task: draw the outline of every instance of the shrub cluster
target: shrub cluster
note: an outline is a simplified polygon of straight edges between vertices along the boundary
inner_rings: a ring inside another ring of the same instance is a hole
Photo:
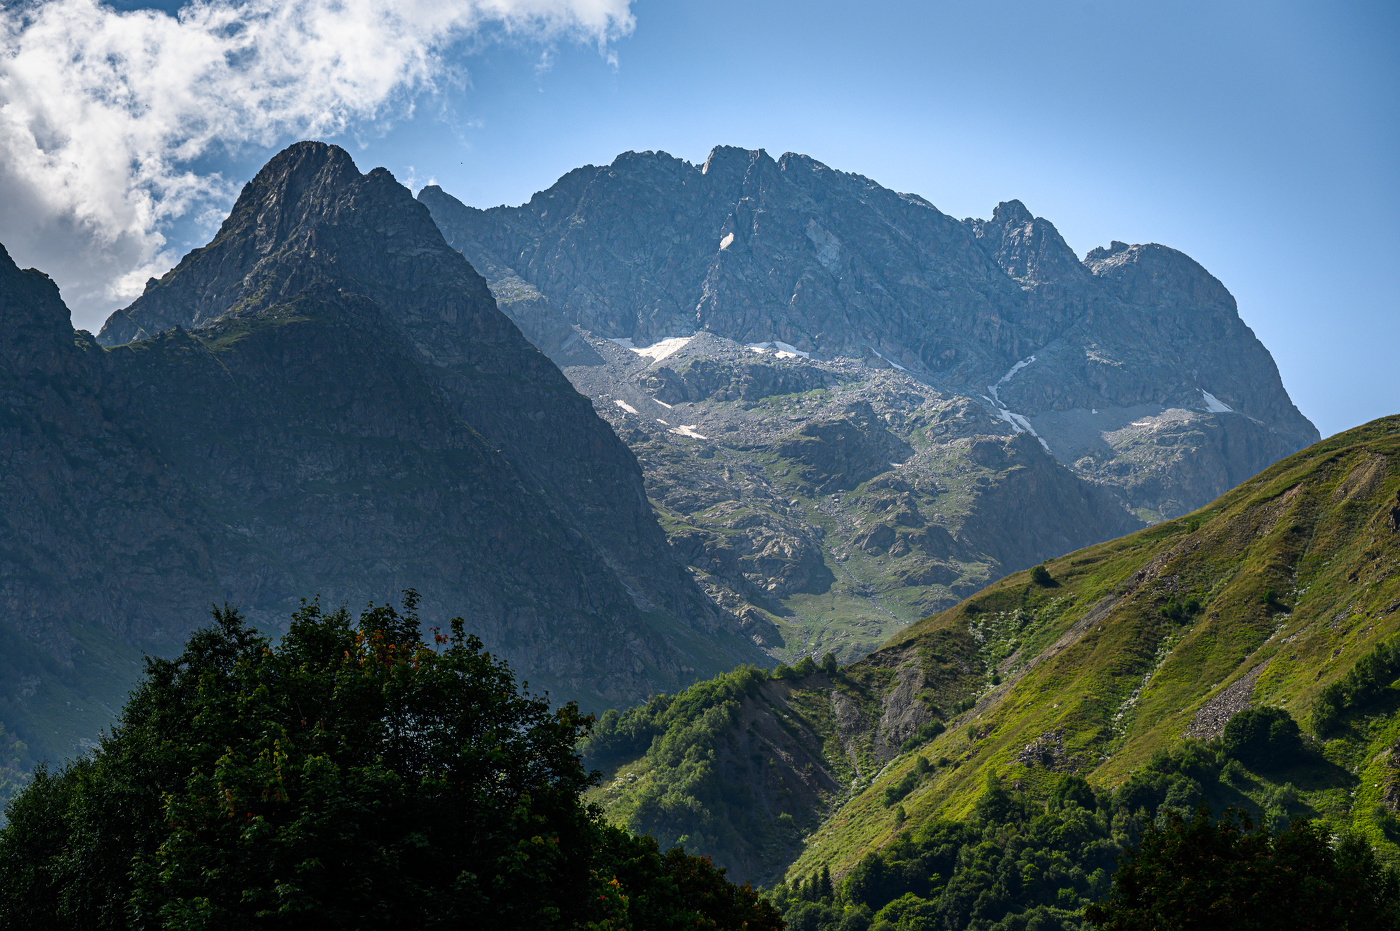
[[[1199,597],[1192,595],[1183,600],[1173,595],[1167,603],[1159,608],[1159,615],[1165,618],[1180,623],[1199,613],[1203,606]]]
[[[824,870],[770,891],[791,931],[900,931],[929,928],[968,928],[1006,930],[1079,928],[1078,911],[1090,900],[1108,893],[1110,872],[1121,845],[1112,838],[1113,815],[1081,777],[1065,775],[1058,782],[1049,805],[1037,806],[993,781],[968,822],[933,820],[901,835],[880,853],[867,854],[837,887]]]
[[[1160,751],[1113,793],[1096,793],[1081,776],[1061,775],[1042,805],[992,779],[967,821],[933,820],[903,833],[879,854],[869,854],[828,894],[817,877],[775,887],[770,893],[792,931],[920,931],[937,927],[980,931],[1079,931],[1085,906],[1108,895],[1112,875],[1121,854],[1137,845],[1146,833],[1154,837],[1194,818],[1202,806],[1223,808],[1248,777],[1236,753],[1272,764],[1302,750],[1296,725],[1284,710],[1259,708],[1231,733],[1232,741],[1215,743],[1189,740],[1172,749]],[[1288,830],[1299,800],[1297,789],[1286,783],[1264,796],[1266,833]],[[916,788],[927,769],[921,758],[904,778],[886,789],[885,805],[894,806]],[[1104,927],[1153,929],[1177,926],[1148,922]]]
[[[944,732],[946,728],[942,720],[936,718],[921,725],[914,734],[901,745],[901,752],[908,752],[931,741]]]
[[[1161,827],[1150,825],[1139,847],[1128,854],[1114,879],[1111,897],[1086,909],[1085,918],[1100,931],[1215,931],[1219,929],[1365,929],[1388,931],[1400,928],[1400,885],[1394,872],[1384,867],[1365,839],[1348,834],[1333,842],[1324,826],[1302,821],[1277,834],[1265,829],[1255,830],[1248,817],[1235,809],[1217,820],[1203,807],[1190,820],[1173,813]]]
[[[885,793],[884,804],[888,807],[895,805],[908,796],[923,780],[933,767],[926,757],[918,756],[913,767],[902,777],[900,781],[887,787]]]
[[[1274,706],[1245,709],[1230,719],[1222,733],[1222,746],[1227,754],[1252,768],[1266,771],[1280,767],[1298,759],[1303,753],[1300,728],[1286,710]]]
[[[1345,714],[1363,709],[1375,702],[1381,695],[1400,675],[1400,636],[1379,644],[1360,658],[1355,665],[1338,681],[1326,687],[1318,697],[1312,709],[1312,729],[1320,736],[1325,736],[1337,728]]]

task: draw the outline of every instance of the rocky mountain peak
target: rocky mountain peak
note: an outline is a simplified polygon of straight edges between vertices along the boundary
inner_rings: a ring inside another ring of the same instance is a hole
[[[1019,281],[1039,283],[1076,281],[1085,277],[1085,269],[1051,222],[1042,218],[1034,217],[1021,201],[1013,199],[996,205],[990,220],[967,220],[977,239],[1006,274]]]
[[[303,141],[276,155],[244,189],[213,242],[188,254],[175,269],[146,290],[132,305],[111,317],[98,338],[108,346],[148,337],[176,326],[195,328],[226,315],[245,316],[285,303],[294,295],[309,293],[357,293],[380,301],[419,345],[450,356],[464,337],[498,341],[509,324],[498,314],[481,312],[493,302],[484,281],[456,251],[447,247],[427,210],[382,167],[361,175],[346,150],[321,143]]]
[[[998,204],[994,209],[990,223],[1004,228],[1013,225],[1021,225],[1033,222],[1034,217],[1019,199],[1013,199]]]
[[[1086,255],[1085,264],[1091,264],[1097,262],[1105,258],[1119,253],[1130,248],[1129,244],[1117,240],[1113,240],[1109,247],[1097,247],[1093,249]]]
[[[730,173],[738,173],[741,177],[753,163],[765,160],[773,161],[764,149],[751,150],[730,146],[717,146],[711,150],[701,169],[701,174],[707,176],[715,175],[722,177]]]
[[[69,312],[60,297],[57,285],[44,273],[34,269],[20,270],[4,247],[0,244],[0,351],[9,367],[23,371],[43,367],[66,347],[71,347],[74,336]]]
[[[1095,249],[1086,258],[1085,265],[1097,278],[1114,284],[1119,295],[1130,303],[1176,309],[1189,309],[1193,314],[1215,316],[1226,322],[1238,321],[1236,302],[1222,283],[1198,263],[1180,251],[1156,243],[1129,245],[1115,241],[1110,250]]]
[[[349,154],[340,147],[318,142],[301,142],[288,147],[273,158],[243,189],[219,235],[249,231],[254,232],[257,251],[264,255],[292,237],[294,230],[322,211],[325,204],[336,202],[346,190],[360,181],[361,176]]]

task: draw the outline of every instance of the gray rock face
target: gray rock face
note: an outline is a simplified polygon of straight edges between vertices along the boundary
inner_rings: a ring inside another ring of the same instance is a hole
[[[494,280],[517,280],[551,305],[558,316],[602,337],[631,339],[639,346],[702,329],[744,343],[780,340],[824,358],[886,358],[946,391],[980,399],[1020,361],[1037,357],[1008,381],[1004,403],[1025,417],[1072,409],[1104,409],[1149,403],[1204,410],[1203,390],[1277,434],[1280,455],[1312,442],[1318,433],[1290,402],[1268,353],[1239,318],[1233,300],[1221,284],[1187,256],[1162,246],[1115,244],[1078,261],[1055,229],[1014,200],[998,206],[991,220],[952,220],[925,201],[790,153],[775,161],[764,153],[720,147],[699,167],[660,153],[625,153],[610,166],[578,168],[519,208],[469,209],[434,186],[419,193],[450,242]]]
[[[660,153],[626,153],[607,166],[578,168],[521,207],[469,208],[434,186],[419,193],[447,239],[484,273],[501,306],[595,404],[639,456],[668,533],[717,602],[746,619],[746,631],[780,657],[829,647],[852,659],[896,628],[1010,570],[1196,508],[1318,436],[1290,402],[1267,351],[1243,323],[1226,288],[1190,258],[1164,246],[1114,244],[1079,261],[1052,224],[1014,200],[998,205],[989,220],[954,220],[925,201],[790,153],[775,161],[764,153],[721,147],[699,167]]]
[[[175,643],[202,621],[208,604],[228,600],[265,625],[283,624],[299,598],[319,594],[331,604],[393,601],[406,586],[422,592],[426,618],[457,615],[536,686],[595,705],[630,701],[764,656],[740,630],[738,620],[713,605],[673,554],[649,507],[636,458],[559,371],[497,308],[484,280],[444,241],[425,209],[383,169],[361,176],[344,151],[306,142],[277,156],[246,188],[219,234],[107,323],[98,339],[75,333],[53,283],[0,257],[0,386],[9,412],[0,422],[1,636],[14,632],[60,665],[92,651],[95,639],[114,655]],[[64,696],[42,690],[30,702],[29,720]],[[119,700],[129,674],[112,676],[109,704]]]

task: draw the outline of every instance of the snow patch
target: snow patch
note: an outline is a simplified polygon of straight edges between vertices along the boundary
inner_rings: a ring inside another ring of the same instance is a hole
[[[879,358],[900,371],[907,372],[907,369],[903,366],[884,356],[878,351],[873,349],[873,347],[869,347],[871,351]]]
[[[694,336],[665,338],[647,347],[637,347],[631,338],[615,338],[609,340],[617,345],[656,362],[668,357],[678,351],[690,342]]]
[[[770,342],[764,342],[745,345],[749,350],[762,354],[772,352],[777,358],[794,358],[811,359],[811,354],[783,341],[774,340]]]
[[[665,402],[660,401],[656,399],[653,399],[655,403],[669,410],[674,406]]]
[[[657,418],[657,422],[662,424],[665,425],[669,426],[669,423],[663,419]]]
[[[1222,402],[1212,394],[1203,389],[1199,389],[1206,404],[1206,411],[1215,413],[1233,412],[1233,409]]]
[[[694,425],[682,425],[676,428],[672,428],[669,432],[688,437],[697,439],[706,440],[707,437],[695,431]]]
[[[1011,425],[1015,433],[1026,432],[1035,437],[1046,452],[1051,452],[1048,444],[1034,429],[1027,418],[1023,415],[1010,411],[1001,400],[999,396],[999,388],[1007,383],[1022,369],[1036,361],[1036,355],[1031,355],[1026,359],[1019,361],[993,385],[987,386],[991,396],[989,399],[995,404],[999,418]]]
[[[1007,383],[1022,369],[1036,361],[1036,355],[1031,355],[1026,359],[1019,361],[993,385],[988,387],[996,404],[999,406],[1004,407],[999,397],[999,388]]]
[[[719,246],[721,251],[726,250],[733,242],[735,238],[735,234],[732,232],[728,232],[721,240]]]
[[[632,414],[639,414],[636,408],[624,401],[615,399],[614,403],[625,411]]]

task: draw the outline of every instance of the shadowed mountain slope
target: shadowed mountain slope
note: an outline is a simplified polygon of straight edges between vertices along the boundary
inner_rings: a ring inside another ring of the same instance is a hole
[[[383,169],[361,176],[345,151],[305,142],[277,155],[246,188],[218,235],[110,320],[99,338],[74,333],[55,286],[42,274],[0,259],[0,386],[8,402],[0,430],[5,469],[0,585],[7,606],[0,633],[22,647],[4,680],[4,723],[38,754],[63,755],[115,705],[133,675],[136,651],[180,643],[212,601],[236,603],[264,627],[283,625],[301,597],[319,594],[331,603],[392,600],[407,586],[422,592],[426,617],[466,616],[469,627],[539,687],[598,706],[624,701],[763,657],[674,560],[650,510],[635,458],[550,361],[524,339],[462,256],[446,246],[425,209]],[[74,690],[87,690],[80,723],[62,721]],[[100,664],[109,674],[95,678],[82,665]]]

